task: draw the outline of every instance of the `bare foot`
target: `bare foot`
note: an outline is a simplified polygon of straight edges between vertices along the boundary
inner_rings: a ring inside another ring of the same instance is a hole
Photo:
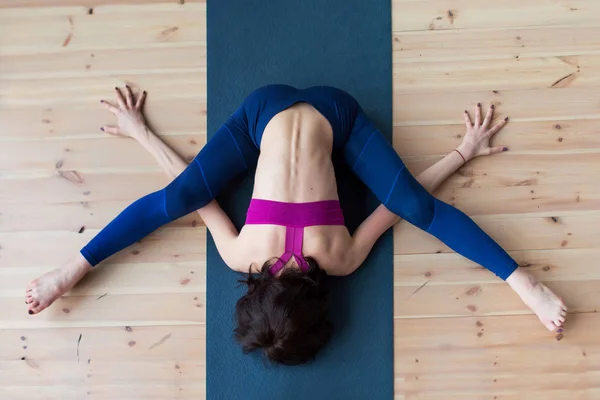
[[[29,314],[32,315],[40,312],[49,306],[57,299],[67,292],[91,269],[91,265],[80,255],[62,267],[52,271],[32,281],[26,289],[25,297],[25,301],[29,306]]]
[[[532,275],[519,267],[506,281],[521,298],[526,305],[533,310],[543,324],[551,331],[555,331],[562,328],[566,320],[567,312],[567,308],[560,297],[555,295],[551,290],[541,283]]]

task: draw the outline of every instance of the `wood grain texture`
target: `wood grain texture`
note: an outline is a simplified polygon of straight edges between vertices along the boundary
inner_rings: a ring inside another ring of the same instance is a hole
[[[394,145],[412,173],[420,172],[460,144],[464,131],[461,113],[479,103],[496,105],[498,119],[510,116],[511,122],[495,139],[495,143],[509,147],[509,153],[471,161],[441,187],[436,195],[469,214],[522,265],[560,294],[572,311],[563,336],[550,335],[512,292],[490,272],[456,254],[435,239],[402,221],[394,229],[395,398],[406,400],[600,399],[599,297],[600,190],[596,178],[600,165],[600,104],[598,97],[600,54],[600,4],[594,0],[504,0],[496,2],[465,0],[393,0],[392,32],[394,88]],[[132,200],[162,187],[167,181],[150,157],[131,140],[109,137],[98,129],[113,120],[97,101],[112,99],[112,87],[127,84],[150,91],[146,111],[150,124],[180,153],[191,158],[206,142],[206,1],[129,0],[124,2],[90,0],[0,1],[0,327],[0,399],[201,399],[205,397],[206,232],[201,220],[193,214],[177,220],[115,256],[40,316],[30,317],[25,311],[21,291],[31,279],[62,264]]]

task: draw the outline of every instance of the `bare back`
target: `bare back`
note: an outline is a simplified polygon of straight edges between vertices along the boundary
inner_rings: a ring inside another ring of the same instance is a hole
[[[253,198],[292,203],[299,203],[338,199],[336,179],[331,157],[333,142],[333,131],[327,119],[308,103],[297,103],[274,116],[267,125],[264,131],[261,144],[261,151],[256,170]],[[344,253],[351,240],[349,233],[344,226],[315,226],[305,228],[303,255],[313,257],[326,272],[331,272],[337,261]],[[264,262],[283,253],[285,244],[285,227],[273,225],[245,225],[241,231],[239,238],[244,253],[248,255],[255,270],[260,269]]]

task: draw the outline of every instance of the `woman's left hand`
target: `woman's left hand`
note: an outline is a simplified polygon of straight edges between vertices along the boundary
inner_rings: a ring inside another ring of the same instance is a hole
[[[479,102],[476,106],[474,123],[472,123],[468,111],[465,110],[464,115],[465,123],[467,128],[461,145],[457,148],[467,161],[478,156],[489,155],[509,150],[505,147],[501,146],[491,147],[490,142],[492,136],[505,126],[508,121],[508,116],[490,129],[490,124],[493,117],[494,109],[494,105],[490,105],[486,115],[485,119],[481,120],[481,105]]]

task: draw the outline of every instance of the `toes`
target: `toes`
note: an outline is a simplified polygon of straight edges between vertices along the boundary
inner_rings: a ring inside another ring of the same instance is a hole
[[[563,324],[564,320],[562,321],[559,319],[557,319],[553,321],[554,325],[556,325],[556,327],[561,328]]]
[[[39,303],[38,301],[34,301],[35,306],[34,304],[32,307],[30,307],[29,311],[28,311],[30,315],[34,315],[37,314],[42,311],[47,307],[47,305]]]
[[[33,298],[29,296],[25,299],[25,303],[27,304],[31,304],[33,302]]]
[[[543,323],[549,331],[554,332],[557,328],[553,321],[543,321]]]

